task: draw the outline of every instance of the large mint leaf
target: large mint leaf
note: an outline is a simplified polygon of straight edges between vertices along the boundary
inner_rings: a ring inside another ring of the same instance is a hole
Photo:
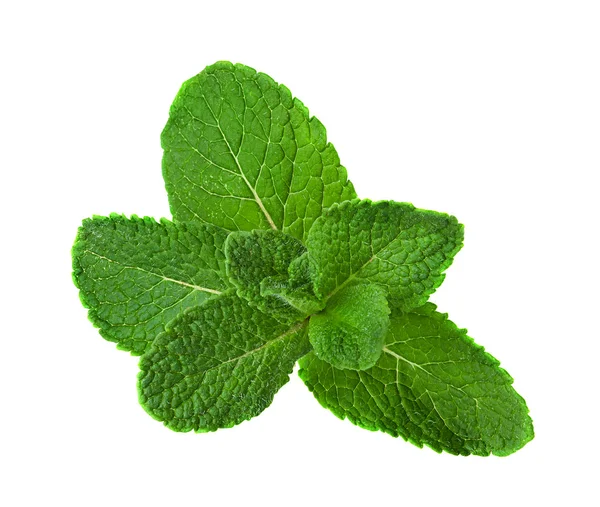
[[[267,293],[261,295],[261,284],[265,279],[275,277],[285,283],[288,278],[288,268],[293,260],[306,252],[305,248],[299,240],[291,236],[278,231],[268,230],[256,230],[249,232],[245,231],[231,232],[225,244],[225,250],[227,266],[227,273],[232,283],[237,289],[238,295],[246,299],[251,304],[263,311],[285,321],[295,321],[304,319],[307,314],[289,303],[286,299]]]
[[[178,225],[163,219],[159,224],[152,218],[126,217],[114,214],[109,217],[96,217],[84,220],[78,232],[73,249],[73,277],[84,306],[89,309],[89,317],[105,339],[116,342],[118,348],[138,355],[144,352],[153,339],[165,329],[165,325],[187,307],[194,306],[227,289],[230,285],[226,276],[223,246],[228,232],[215,226],[199,224]]]
[[[171,107],[168,122],[162,134],[163,158],[163,172],[174,220],[208,222],[230,230],[278,229],[304,241],[312,224],[324,209],[334,203],[357,197],[333,146],[327,142],[325,127],[314,117],[310,117],[307,109],[284,85],[279,85],[266,75],[240,64],[217,62],[183,84]]]
[[[439,452],[444,450],[453,454],[486,456],[491,453],[502,456],[514,453],[534,437],[533,428],[526,404],[512,386],[513,379],[499,366],[499,362],[487,353],[444,315],[436,312],[433,304],[428,304],[410,313],[393,315],[382,355],[373,368],[362,371],[336,369],[311,353],[300,361],[300,375],[320,403],[338,416],[370,430],[380,430],[395,436],[400,436],[421,447],[425,444]]]
[[[306,243],[311,261],[315,282],[315,291],[321,298],[329,298],[348,283],[354,280],[380,284],[388,291],[390,305],[405,311],[422,305],[443,280],[443,272],[451,263],[454,256],[462,245],[463,228],[454,217],[441,213],[417,209],[412,204],[387,201],[354,200],[331,206],[315,223],[311,230]]]
[[[232,426],[260,414],[272,401],[275,394],[288,380],[296,361],[310,350],[306,333],[307,321],[286,325],[248,305],[247,301],[232,292],[210,300],[198,307],[188,310],[170,325],[168,331],[158,337],[140,360],[139,391],[141,403],[150,414],[173,430],[205,432]]]
[[[323,311],[311,316],[309,324],[309,339],[318,358],[327,362],[336,368],[360,370],[367,369],[373,366],[381,355],[386,332],[389,324],[389,308],[387,303],[385,290],[380,285],[359,283],[346,286],[332,297]]]

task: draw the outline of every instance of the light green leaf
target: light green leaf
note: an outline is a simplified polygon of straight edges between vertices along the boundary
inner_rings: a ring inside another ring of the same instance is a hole
[[[311,316],[309,324],[309,339],[317,357],[337,368],[345,369],[362,370],[372,367],[381,355],[385,336],[389,323],[389,309],[386,299],[386,291],[378,285],[360,283],[346,286],[331,298],[322,312]]]
[[[230,233],[225,245],[225,251],[227,262],[227,273],[231,282],[237,289],[238,295],[244,298],[250,303],[264,312],[284,321],[296,321],[304,319],[307,314],[291,305],[287,300],[268,292],[261,294],[261,282],[269,277],[287,279],[289,265],[296,258],[305,253],[305,249],[301,242],[295,238],[279,231],[267,230],[255,230],[250,232],[242,231]]]
[[[260,293],[265,298],[275,297],[281,300],[285,304],[297,309],[300,314],[306,316],[319,312],[324,308],[325,303],[319,300],[315,297],[311,287],[306,285],[294,288],[291,283],[288,276],[272,276],[264,279],[260,285]]]
[[[387,201],[355,200],[332,206],[315,223],[309,234],[306,244],[311,261],[315,282],[315,291],[319,297],[327,299],[353,280],[381,284],[388,292],[390,305],[406,311],[422,305],[443,280],[443,272],[451,263],[454,256],[462,245],[463,228],[454,217],[431,211],[417,209],[410,204]]]
[[[289,265],[288,271],[288,275],[271,276],[264,279],[261,283],[261,295],[265,297],[272,296],[278,297],[300,311],[304,315],[310,315],[320,311],[325,307],[325,302],[316,298],[312,281],[309,270],[309,260],[307,251],[300,256],[296,257]]]
[[[179,314],[185,307],[194,306],[227,289],[230,285],[226,276],[223,246],[227,232],[217,227],[208,225],[176,224],[163,219],[159,224],[151,218],[126,217],[114,214],[109,217],[96,217],[84,220],[73,247],[73,279],[80,292],[81,301],[89,311],[89,317],[105,339],[117,343],[118,348],[140,356],[157,335],[165,329],[165,325]]]
[[[310,259],[307,251],[305,253],[291,262],[288,271],[290,287],[293,289],[301,287],[305,287],[314,294],[314,290],[312,277],[310,269]]]
[[[487,353],[444,315],[435,311],[435,306],[430,303],[410,313],[393,315],[382,355],[374,367],[364,371],[357,371],[336,369],[311,353],[300,361],[300,375],[320,403],[338,416],[370,430],[380,430],[395,436],[400,436],[421,447],[425,444],[439,452],[444,450],[453,454],[486,456],[492,453],[501,457],[515,452],[534,437],[533,428],[526,404],[512,386],[513,379],[499,366],[499,362]]]
[[[169,120],[162,134],[163,158],[163,172],[172,213],[176,221],[204,221],[232,230],[278,229],[303,241],[312,224],[325,207],[357,196],[333,146],[327,142],[325,127],[314,117],[310,118],[308,110],[285,86],[279,85],[266,75],[240,64],[219,61],[184,83],[171,107]]]
[[[306,334],[307,321],[286,325],[248,305],[246,301],[232,292],[207,301],[202,305],[188,310],[171,324],[167,332],[159,336],[141,359],[138,389],[142,405],[154,417],[175,431],[191,431],[204,432],[233,426],[260,414],[272,401],[275,394],[288,380],[296,361],[311,350]]]

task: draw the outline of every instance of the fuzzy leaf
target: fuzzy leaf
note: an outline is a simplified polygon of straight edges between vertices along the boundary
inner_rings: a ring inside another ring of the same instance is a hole
[[[272,401],[275,394],[288,380],[296,361],[310,350],[306,333],[307,321],[286,325],[248,305],[245,300],[232,292],[210,300],[204,304],[187,311],[173,322],[166,333],[161,334],[141,359],[138,387],[141,403],[150,414],[175,431],[191,431],[204,432],[233,426],[260,414]]]
[[[263,311],[281,320],[293,322],[304,319],[308,314],[290,304],[286,299],[268,291],[261,295],[261,282],[268,278],[287,280],[290,263],[299,256],[305,253],[305,249],[301,242],[295,238],[279,231],[267,230],[255,230],[250,232],[242,231],[230,233],[225,245],[225,250],[227,262],[227,273],[231,282],[237,289],[238,295],[244,298],[251,304]]]
[[[288,276],[272,276],[264,279],[260,285],[260,293],[265,298],[276,298],[282,301],[282,304],[288,305],[296,309],[302,315],[307,316],[321,311],[326,304],[315,297],[311,287],[305,285],[294,288]]]
[[[441,283],[444,277],[442,273],[451,263],[454,256],[462,245],[463,228],[454,217],[432,211],[416,209],[412,204],[387,201],[355,200],[332,206],[315,223],[309,234],[306,244],[312,264],[311,268],[315,279],[315,291],[319,297],[327,299],[353,280],[380,284],[388,291],[390,305],[406,311],[424,304],[429,296]]]
[[[360,370],[367,369],[373,366],[381,355],[385,336],[389,323],[389,308],[387,304],[385,290],[378,285],[361,283],[347,286],[338,292],[329,300],[325,309],[321,312],[311,316],[309,324],[309,339],[318,358],[329,363],[337,368]]]

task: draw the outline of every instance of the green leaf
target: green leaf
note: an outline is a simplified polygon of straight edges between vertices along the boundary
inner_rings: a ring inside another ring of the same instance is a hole
[[[126,217],[112,213],[110,217],[96,217],[84,220],[73,247],[73,279],[80,292],[81,301],[89,311],[89,317],[105,339],[117,343],[118,348],[139,356],[164,329],[165,325],[187,307],[194,306],[227,289],[230,285],[226,276],[223,246],[228,232],[210,225],[175,224],[164,219],[159,223],[150,218]]]
[[[336,368],[362,370],[372,367],[381,355],[385,336],[389,323],[389,310],[384,289],[377,285],[360,283],[347,286],[335,294],[328,302],[324,311],[311,316],[309,326],[309,339],[318,358],[329,363]]]
[[[324,308],[325,303],[317,299],[312,291],[312,287],[304,286],[293,288],[288,276],[272,276],[264,279],[260,285],[260,293],[265,298],[275,297],[281,300],[285,304],[297,309],[300,314],[306,316],[319,312]]]
[[[534,437],[533,427],[525,402],[512,387],[513,380],[497,361],[443,315],[435,311],[435,305],[430,304],[406,314],[393,314],[382,355],[374,367],[364,371],[340,370],[310,354],[300,361],[300,375],[320,403],[341,418],[347,418],[355,424],[371,430],[378,430],[406,439],[421,447],[425,444],[439,452],[444,450],[453,454],[486,456],[492,453],[501,457],[515,452]]]
[[[308,314],[293,306],[285,299],[268,292],[261,294],[261,282],[268,277],[287,279],[289,265],[296,258],[305,253],[305,248],[300,241],[279,231],[267,230],[255,230],[250,232],[241,231],[231,232],[225,244],[225,251],[227,262],[227,273],[231,282],[237,289],[238,295],[244,298],[250,303],[265,312],[285,321],[296,321],[304,319]]]
[[[305,287],[316,297],[314,293],[314,286],[310,268],[310,260],[308,252],[306,252],[290,263],[288,271],[290,288],[294,289],[296,288]]]
[[[288,304],[299,310],[304,315],[310,315],[320,311],[325,307],[325,302],[316,297],[309,269],[309,262],[308,253],[306,252],[289,263],[288,275],[272,276],[268,277],[262,280],[260,290],[263,297],[274,296],[280,298]]]
[[[138,389],[142,405],[154,417],[175,431],[191,431],[204,432],[232,426],[260,414],[272,401],[275,394],[288,380],[296,361],[311,349],[306,335],[307,321],[286,325],[249,306],[246,301],[232,292],[210,300],[200,306],[188,310],[170,325],[168,331],[159,336],[141,359]]]
[[[162,134],[163,158],[163,173],[174,219],[181,222],[194,221],[208,222],[230,230],[278,229],[303,241],[312,224],[324,209],[334,203],[357,197],[333,146],[327,142],[325,127],[314,117],[310,118],[308,110],[285,86],[279,85],[266,75],[240,64],[219,61],[184,83],[171,106],[169,120]]]
[[[380,284],[388,290],[390,306],[406,311],[424,304],[429,296],[441,283],[444,277],[442,273],[451,263],[454,256],[462,245],[463,228],[454,217],[431,211],[416,209],[412,204],[387,201],[355,200],[332,206],[315,223],[311,230],[306,243],[315,276],[315,291],[320,298],[329,298],[347,284],[354,280]]]

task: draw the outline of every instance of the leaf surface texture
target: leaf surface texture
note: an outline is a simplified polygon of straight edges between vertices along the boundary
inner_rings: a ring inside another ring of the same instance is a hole
[[[384,289],[378,285],[359,283],[344,287],[331,298],[323,311],[311,316],[309,324],[309,339],[314,349],[316,356],[337,368],[361,370],[372,367],[380,356],[389,322],[389,310]]]
[[[354,281],[361,281],[378,284],[387,289],[389,305],[404,310],[409,310],[425,303],[428,297],[441,283],[444,277],[442,273],[451,263],[454,256],[462,245],[463,228],[454,217],[432,211],[416,209],[412,204],[387,201],[355,200],[332,206],[315,223],[306,242],[315,279],[315,293],[326,300],[347,284]]]
[[[327,140],[324,126],[314,117],[310,117],[307,109],[284,85],[279,85],[269,77],[244,65],[218,62],[184,83],[172,105],[168,122],[162,134],[163,158],[163,173],[174,220],[208,222],[230,230],[279,229],[303,241],[315,219],[333,203],[357,197],[334,148]]]
[[[255,230],[250,232],[242,231],[231,233],[226,241],[225,248],[228,276],[237,289],[238,295],[244,298],[251,304],[263,311],[285,321],[295,321],[304,319],[308,314],[293,306],[285,299],[269,293],[261,294],[261,282],[268,278],[282,279],[282,284],[287,284],[289,266],[293,260],[305,253],[305,248],[299,240],[291,236],[278,231],[270,230]]]
[[[232,426],[259,414],[270,404],[275,394],[288,380],[296,361],[310,350],[306,332],[306,321],[286,325],[252,307],[235,293],[230,292],[187,311],[172,323],[168,331],[157,338],[150,349],[141,357],[138,387],[141,403],[150,414],[173,430],[205,432]]]
[[[533,428],[525,402],[512,387],[513,380],[497,361],[443,315],[435,311],[435,306],[429,303],[413,312],[393,314],[382,355],[373,368],[362,371],[336,369],[311,353],[300,361],[300,375],[320,403],[341,418],[346,418],[364,428],[383,431],[410,441],[421,447],[426,444],[438,452],[444,450],[453,454],[486,456],[491,453],[502,456],[516,451],[533,438]]]
[[[217,227],[203,224],[175,224],[164,219],[159,223],[151,218],[126,217],[114,214],[109,217],[96,217],[84,220],[78,232],[73,249],[73,277],[83,304],[89,311],[89,317],[104,338],[117,343],[118,348],[139,355],[143,353],[154,338],[164,330],[166,325],[187,307],[195,306],[230,287],[226,274],[223,247],[227,232]]]

